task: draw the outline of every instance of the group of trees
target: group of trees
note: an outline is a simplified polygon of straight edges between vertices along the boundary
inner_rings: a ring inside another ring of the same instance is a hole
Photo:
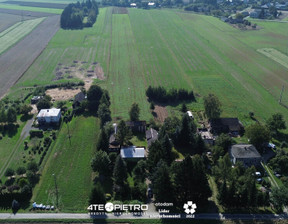
[[[160,160],[154,168],[150,173],[150,177],[156,201],[161,202],[170,202],[175,203],[176,206],[183,206],[184,203],[190,200],[194,202],[198,205],[202,205],[206,203],[208,199],[211,195],[211,191],[209,187],[208,180],[206,175],[204,163],[202,159],[199,155],[192,157],[189,155],[187,155],[184,160],[179,162],[175,161],[169,166],[164,160]]]
[[[164,87],[160,86],[156,87],[152,87],[150,85],[146,91],[146,96],[148,97],[149,101],[161,103],[178,103],[184,101],[194,101],[196,100],[194,94],[192,90],[190,91],[188,91],[184,89],[177,89],[173,88],[167,91]]]
[[[140,200],[144,202],[146,198],[146,192],[147,188],[144,182],[145,178],[145,169],[146,165],[144,161],[140,161],[136,164],[131,172],[134,180],[134,186],[130,186],[127,180],[128,175],[127,166],[126,162],[122,158],[121,156],[114,152],[109,154],[102,150],[98,150],[95,155],[91,162],[91,166],[94,172],[98,172],[99,176],[99,183],[95,185],[91,193],[90,199],[90,203],[95,203],[106,202],[105,193],[103,189],[100,184],[103,180],[111,179],[113,183],[113,189],[112,187],[113,195],[113,199],[122,201],[127,200]]]
[[[189,148],[191,154],[195,153],[202,154],[206,149],[206,147],[201,137],[197,133],[197,129],[196,125],[192,119],[185,113],[180,120],[176,117],[169,117],[165,120],[160,133],[165,133],[172,141],[173,145],[177,148]],[[162,135],[165,136],[164,134]]]
[[[28,203],[32,195],[32,189],[39,180],[38,167],[37,163],[34,161],[32,161],[28,163],[26,168],[24,167],[18,167],[15,172],[15,170],[11,168],[7,169],[4,174],[7,178],[6,182],[5,183],[1,185],[1,181],[0,184],[0,207],[11,207],[11,206],[13,199],[17,199],[21,206],[23,206],[27,203]]]
[[[85,26],[88,27],[92,27],[93,25],[96,21],[98,13],[99,13],[98,6],[95,0],[86,0],[86,2],[82,1],[80,4],[79,0],[76,4],[72,3],[71,3],[67,6],[66,6],[61,15],[60,24],[62,29],[81,29]],[[86,16],[88,22],[84,23],[83,21]]]
[[[217,163],[217,165],[213,167],[212,172],[215,178],[219,191],[218,199],[221,204],[226,207],[248,207],[269,206],[269,193],[263,193],[257,190],[255,174],[256,170],[254,167],[246,168],[240,163],[233,168],[228,154],[225,154],[225,156],[220,158]]]

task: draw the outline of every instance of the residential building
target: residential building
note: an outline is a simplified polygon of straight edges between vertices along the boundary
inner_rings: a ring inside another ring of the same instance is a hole
[[[60,109],[52,108],[50,109],[41,109],[37,116],[37,119],[39,124],[43,124],[58,123],[60,121],[61,115],[61,111]]]
[[[231,160],[234,165],[237,163],[235,162],[242,162],[245,167],[249,167],[253,165],[255,166],[259,166],[262,159],[262,157],[254,146],[250,144],[235,144],[230,147],[229,152]]]

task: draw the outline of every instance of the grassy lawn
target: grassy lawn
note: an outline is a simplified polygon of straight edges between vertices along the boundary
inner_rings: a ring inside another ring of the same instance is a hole
[[[34,19],[23,21],[24,22],[19,22],[10,27],[4,31],[0,33],[0,54],[1,54],[6,50],[12,46],[28,34],[40,23],[46,18],[36,18],[38,19]]]
[[[0,180],[4,174],[5,170],[10,167],[10,163],[13,159],[13,158],[21,153],[22,147],[22,145],[24,149],[23,140],[25,140],[21,138],[21,132],[25,124],[26,123],[19,121],[19,126],[16,130],[15,128],[14,130],[4,134],[2,139],[0,141],[0,156],[1,154],[0,161]]]
[[[73,118],[69,125],[71,137],[71,146],[69,141],[67,125],[64,123],[53,147],[49,158],[46,163],[46,165],[42,171],[40,183],[35,187],[32,200],[38,203],[48,204],[52,204],[56,205],[56,199],[54,178],[53,174],[55,174],[56,182],[58,189],[59,200],[58,200],[60,211],[67,212],[85,212],[88,204],[89,195],[92,188],[93,181],[90,163],[92,157],[95,150],[99,129],[99,120],[93,117],[80,117]]]

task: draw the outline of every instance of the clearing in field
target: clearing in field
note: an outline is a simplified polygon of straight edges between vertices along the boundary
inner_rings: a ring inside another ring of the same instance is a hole
[[[104,73],[102,68],[98,62],[94,62],[90,64],[86,61],[80,61],[74,60],[72,64],[70,66],[59,63],[55,70],[55,78],[51,81],[55,81],[65,79],[69,79],[78,78],[84,81],[86,90],[88,90],[92,84],[94,79],[103,80],[104,80]]]
[[[0,34],[0,54],[1,54],[6,50],[12,46],[25,36],[31,32],[36,26],[44,20],[44,18],[38,18],[36,19],[28,20],[21,22],[19,22],[2,32]]]
[[[287,56],[284,54],[280,52],[275,49],[271,48],[261,48],[263,49],[258,49],[257,51],[263,54],[269,58],[270,58],[278,63],[282,65],[288,69],[288,56]]]

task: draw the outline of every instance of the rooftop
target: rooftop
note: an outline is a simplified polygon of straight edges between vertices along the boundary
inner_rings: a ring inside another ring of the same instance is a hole
[[[145,158],[145,148],[143,147],[139,147],[139,148],[135,146],[130,146],[128,147],[123,147],[120,152],[121,157],[124,158]]]
[[[42,117],[54,117],[58,116],[61,111],[61,110],[56,108],[53,108],[49,109],[41,109],[37,116],[37,118]]]
[[[257,150],[253,145],[249,144],[234,144],[236,145],[232,145],[231,150],[231,154],[236,158],[261,158],[261,156]]]

